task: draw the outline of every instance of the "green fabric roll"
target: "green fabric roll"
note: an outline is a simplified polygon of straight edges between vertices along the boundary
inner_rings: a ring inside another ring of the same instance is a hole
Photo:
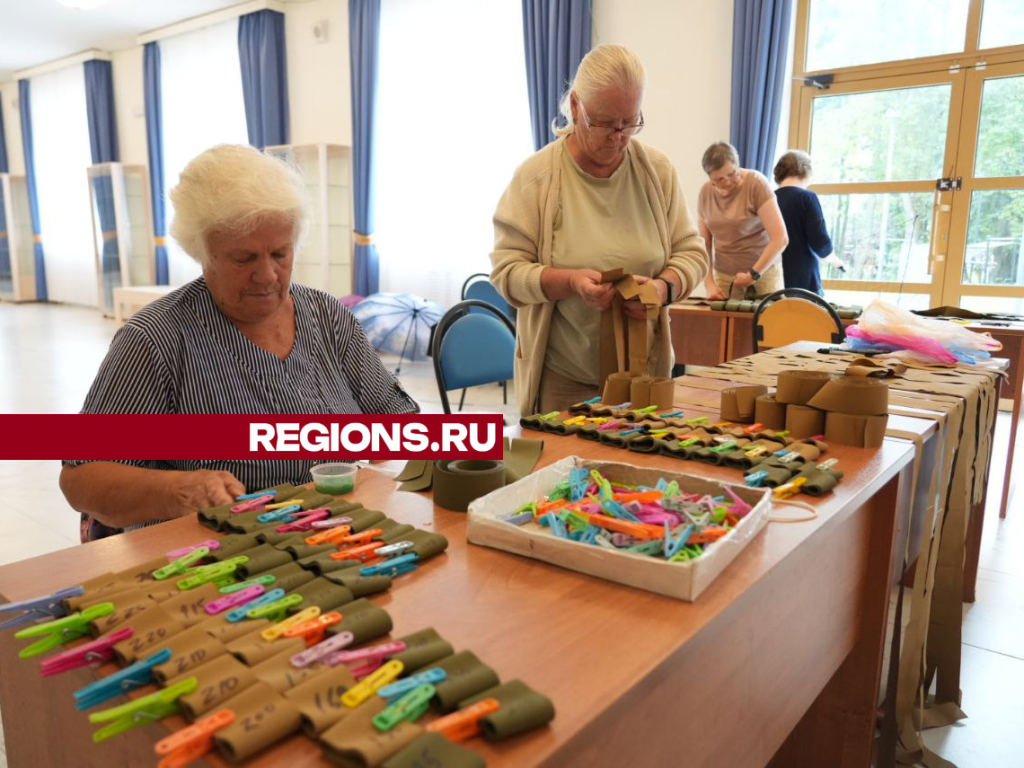
[[[621,434],[619,429],[602,431],[599,437],[599,442],[606,445],[619,448],[625,448],[627,443],[628,436],[624,438]]]
[[[384,518],[386,519],[374,526],[380,528],[382,532],[379,537],[382,541],[389,542],[399,538],[412,531],[415,530],[414,526],[398,522],[389,518]]]
[[[295,531],[280,533],[275,530],[276,526],[267,525],[267,527],[252,534],[260,543],[270,544],[276,548],[283,549],[285,545],[298,537]],[[304,534],[307,536],[313,534]]]
[[[337,501],[336,497],[328,494],[319,493],[312,489],[304,488],[301,494],[303,501],[300,507],[304,510],[310,510],[324,507]]]
[[[390,658],[403,662],[405,675],[432,665],[452,655],[454,650],[451,644],[446,641],[431,627],[397,639],[407,644],[406,650]]]
[[[506,437],[503,441],[503,455],[502,460],[506,469],[506,485],[517,481],[530,474],[535,467],[543,450],[544,441],[525,438],[514,438],[510,439]]]
[[[649,435],[640,435],[627,442],[626,447],[631,451],[642,453],[656,453],[660,452],[661,445],[665,442],[662,438],[652,437]]]
[[[388,613],[365,598],[361,598],[347,604],[343,614],[342,622],[328,628],[327,633],[333,635],[346,631],[352,632],[354,636],[353,646],[364,643],[381,637],[389,633],[393,626],[392,619]]]
[[[293,559],[289,553],[279,550],[268,544],[264,544],[247,551],[246,555],[249,559],[247,563],[236,569],[236,573],[244,579],[254,576],[286,564],[292,563]]]
[[[543,431],[554,434],[565,436],[577,433],[580,428],[578,424],[566,425],[564,421],[550,420],[543,421]]]
[[[448,540],[443,535],[418,529],[414,530],[400,537],[394,541],[412,541],[414,545],[408,552],[415,552],[421,561],[443,552],[448,547]]]
[[[598,429],[596,426],[582,426],[575,437],[594,442],[598,442],[603,431]]]
[[[712,310],[717,311],[724,311],[726,307],[726,301],[722,300],[717,300],[715,301],[707,302],[707,304]]]
[[[728,467],[736,469],[747,470],[762,461],[763,457],[753,457],[747,456],[745,451],[751,447],[748,446],[723,453],[723,464]]]
[[[233,502],[230,504],[222,505],[201,510],[198,513],[198,519],[201,524],[214,530],[221,530],[223,523],[231,513],[231,507],[240,502]]]
[[[314,557],[320,555],[329,555],[339,550],[332,544],[310,545],[302,543],[300,544],[290,544],[283,549],[297,560],[304,558]]]
[[[288,610],[289,616],[313,606],[319,606],[322,613],[326,613],[352,602],[355,598],[352,592],[345,587],[320,577],[295,588],[290,594],[297,594],[303,597],[302,603]]]
[[[385,575],[362,576],[356,569],[329,573],[324,576],[327,580],[345,587],[351,591],[356,598],[360,598],[383,592],[389,589],[392,583],[392,577]],[[361,563],[356,563],[361,566]]]
[[[220,547],[210,553],[209,559],[219,562],[243,554],[248,550],[255,548],[259,543],[254,535],[248,534],[235,534],[222,537],[218,540]]]
[[[539,431],[543,431],[543,421],[538,413],[538,415],[524,416],[520,418],[520,426],[524,429]]]
[[[352,522],[349,524],[356,533],[375,527],[386,518],[385,514],[378,510],[372,510],[364,508],[352,511],[344,516],[352,517]]]
[[[758,465],[755,471],[759,472],[763,471],[767,472],[767,478],[763,481],[762,486],[770,488],[774,488],[787,482],[791,479],[798,467],[791,467],[771,461],[765,461]]]
[[[415,492],[427,490],[431,487],[433,480],[433,473],[434,465],[432,461],[426,463],[425,468],[421,474],[402,483],[397,490],[405,492]]]
[[[741,311],[740,306],[741,308],[742,301],[737,299],[732,299],[725,301],[724,306],[725,311],[736,312]]]
[[[724,453],[712,452],[712,446],[702,447],[691,454],[690,459],[714,465],[721,465],[724,460]]]
[[[480,661],[472,651],[463,651],[444,659],[433,666],[444,669],[447,675],[445,680],[435,685],[436,691],[434,702],[441,712],[448,713],[457,709],[460,702],[490,688],[497,686],[500,681],[495,671]]]
[[[538,693],[520,680],[513,680],[482,692],[460,703],[459,710],[486,698],[496,698],[500,703],[499,710],[482,719],[481,725],[484,736],[490,741],[502,740],[545,725],[555,717],[554,703],[547,697]]]
[[[325,506],[331,511],[331,517],[345,516],[349,516],[351,512],[364,508],[361,503],[347,500],[340,498]]]
[[[408,745],[381,764],[381,768],[485,768],[485,760],[478,754],[450,741],[439,733],[427,732],[417,738]]]
[[[318,576],[323,576],[329,574],[334,574],[351,568],[364,566],[364,564],[357,560],[348,559],[344,560],[335,560],[331,558],[330,554],[321,554],[310,557],[303,558],[297,561],[297,564],[309,572]]]
[[[261,575],[274,575],[275,581],[267,587],[267,591],[276,588],[280,588],[289,592],[308,582],[313,580],[314,574],[302,568],[296,562],[290,562],[267,571]]]
[[[820,470],[815,466],[808,464],[796,476],[807,478],[807,482],[801,487],[801,491],[815,497],[824,495],[834,489],[844,475],[841,471],[833,470]]]

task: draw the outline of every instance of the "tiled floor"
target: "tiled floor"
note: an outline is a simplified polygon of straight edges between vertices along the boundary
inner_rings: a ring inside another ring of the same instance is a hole
[[[1017,692],[1024,689],[1024,542],[1024,504],[1011,505],[1009,520],[999,521],[997,512],[998,494],[992,492],[987,513],[976,604],[964,606],[962,704],[970,719],[926,733],[926,743],[962,768],[997,768],[1020,765],[1024,747],[1024,703]],[[99,317],[95,311],[57,306],[0,304],[0,371],[16,373],[0,377],[0,413],[57,413],[78,411],[115,329],[112,321]],[[77,544],[77,515],[67,506],[57,486],[59,463],[55,461],[0,461],[0,483],[5,489],[5,504],[0,511],[0,565]],[[403,364],[401,380],[426,413],[442,412],[430,361]],[[518,418],[510,384],[508,406],[503,405],[501,387],[494,385],[469,390],[465,411],[502,413],[509,419]],[[997,435],[1001,445],[993,462],[992,489],[1001,487],[1008,417],[1001,416]],[[0,768],[6,767],[3,737],[0,731]]]

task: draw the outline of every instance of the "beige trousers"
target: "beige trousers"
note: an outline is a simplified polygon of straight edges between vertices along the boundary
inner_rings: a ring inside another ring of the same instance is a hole
[[[594,385],[580,383],[559,374],[546,367],[542,373],[539,389],[539,413],[543,414],[552,412],[565,410],[570,406],[601,394],[600,388]]]
[[[768,269],[754,285],[756,295],[760,297],[773,293],[784,288],[783,272],[780,263],[776,263]],[[735,274],[725,273],[715,269],[714,278],[717,285],[726,295],[726,299],[743,299],[744,289],[739,287],[734,287],[730,295],[730,287],[735,279]]]

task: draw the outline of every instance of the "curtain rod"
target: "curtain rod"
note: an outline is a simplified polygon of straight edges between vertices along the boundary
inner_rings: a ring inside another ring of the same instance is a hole
[[[143,33],[136,37],[136,42],[140,45],[192,31],[233,19],[246,14],[268,9],[284,13],[285,4],[276,0],[252,0],[252,1],[181,21]]]
[[[12,80],[19,80],[58,70],[91,60],[111,60],[111,53],[95,49],[89,49],[78,53],[28,68],[15,71],[12,76]]]

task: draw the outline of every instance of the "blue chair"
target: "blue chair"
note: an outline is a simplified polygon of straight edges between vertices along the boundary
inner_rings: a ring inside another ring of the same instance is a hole
[[[466,388],[489,383],[505,382],[514,376],[515,330],[510,320],[493,306],[483,301],[471,300],[461,302],[445,313],[435,330],[432,353],[436,378],[444,413],[451,414],[448,390],[463,389],[463,398],[458,406],[461,412]]]
[[[462,301],[471,300],[480,301],[491,305],[500,310],[513,324],[516,320],[515,311],[509,304],[498,292],[491,283],[488,274],[479,273],[470,276],[463,285],[461,295]],[[482,310],[474,309],[470,313],[477,313]]]

